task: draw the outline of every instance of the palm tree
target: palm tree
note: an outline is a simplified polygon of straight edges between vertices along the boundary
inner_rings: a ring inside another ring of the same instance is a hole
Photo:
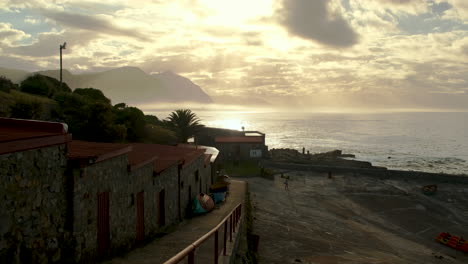
[[[185,143],[187,142],[189,138],[196,134],[203,126],[200,122],[200,119],[189,109],[177,109],[169,115],[166,121],[167,126],[176,133],[176,135],[179,141]]]

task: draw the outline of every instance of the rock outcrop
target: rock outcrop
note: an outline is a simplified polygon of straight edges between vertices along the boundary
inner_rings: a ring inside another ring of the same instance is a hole
[[[272,161],[277,162],[291,163],[298,164],[314,165],[327,166],[340,167],[363,168],[381,168],[379,167],[374,167],[370,162],[354,160],[344,158],[355,158],[355,155],[351,154],[343,154],[341,150],[336,150],[328,152],[322,153],[311,154],[307,153],[302,153],[294,149],[271,149],[269,153]]]

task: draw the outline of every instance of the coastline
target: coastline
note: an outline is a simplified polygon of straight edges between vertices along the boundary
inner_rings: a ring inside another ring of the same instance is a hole
[[[261,167],[273,167],[279,169],[283,169],[301,171],[334,172],[360,174],[374,176],[383,179],[411,179],[430,180],[438,182],[445,182],[449,180],[451,182],[468,183],[468,174],[454,174],[448,173],[412,170],[391,169],[379,166],[375,166],[369,161],[356,160],[354,154],[343,154],[341,150],[336,150],[324,153],[306,154],[304,148],[302,153],[293,149],[273,149],[269,151],[270,158],[261,161]]]

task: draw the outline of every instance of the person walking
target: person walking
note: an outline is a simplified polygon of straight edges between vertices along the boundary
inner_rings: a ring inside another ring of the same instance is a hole
[[[288,178],[286,178],[284,182],[284,184],[285,190],[289,190],[288,182]]]

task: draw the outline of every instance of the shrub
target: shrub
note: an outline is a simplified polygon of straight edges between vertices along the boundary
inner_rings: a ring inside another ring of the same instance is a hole
[[[18,85],[13,83],[11,80],[6,78],[7,77],[1,76],[0,77],[0,91],[2,91],[8,93],[9,93],[11,89],[15,89],[16,90],[18,89]]]
[[[56,79],[38,74],[33,75],[27,78],[21,82],[21,91],[28,93],[33,94],[44,96],[51,98],[58,92],[71,92],[71,90],[66,83],[62,83],[62,86],[60,86],[60,82]]]
[[[14,104],[10,106],[10,117],[16,118],[27,119],[38,119],[40,118],[42,114],[43,108],[41,103],[35,100],[31,101],[20,99],[21,100],[17,100]]]

